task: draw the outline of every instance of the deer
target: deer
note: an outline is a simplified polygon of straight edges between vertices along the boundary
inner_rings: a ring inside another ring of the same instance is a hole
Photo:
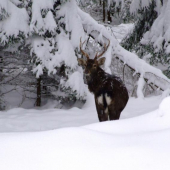
[[[95,103],[99,121],[118,120],[120,117],[121,112],[122,112],[126,105],[128,101],[129,97],[127,89],[124,84],[122,80],[118,77],[114,75],[111,75],[105,72],[101,67],[105,62],[106,58],[105,57],[101,57],[107,50],[110,44],[110,40],[108,44],[109,45],[104,44],[104,49],[103,51],[99,53],[99,52],[96,53],[94,59],[90,59],[89,55],[83,50],[82,49],[82,45],[83,45],[85,41],[82,43],[80,38],[80,51],[82,55],[86,57],[86,60],[82,58],[78,58],[78,64],[84,68],[84,72],[88,87],[89,91],[94,94]]]

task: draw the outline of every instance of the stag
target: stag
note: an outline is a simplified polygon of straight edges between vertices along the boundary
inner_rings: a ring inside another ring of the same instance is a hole
[[[111,75],[107,73],[101,68],[99,67],[102,66],[105,62],[106,58],[104,57],[100,58],[107,50],[110,44],[110,40],[108,44],[109,45],[104,44],[104,48],[103,52],[100,53],[95,55],[94,59],[90,59],[88,54],[84,51],[82,50],[82,46],[83,45],[80,38],[80,50],[82,54],[86,57],[86,61],[82,58],[78,58],[78,63],[85,68],[85,71],[84,71],[88,86],[89,91],[93,93],[94,95],[95,100],[96,108],[98,115],[99,121],[115,120],[119,119],[120,115],[122,111],[125,107],[129,99],[128,92],[124,84],[119,77],[115,76],[116,75]]]

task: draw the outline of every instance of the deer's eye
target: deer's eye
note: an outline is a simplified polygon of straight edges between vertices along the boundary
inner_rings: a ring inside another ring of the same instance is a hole
[[[97,67],[97,65],[95,64],[93,64],[93,67]]]

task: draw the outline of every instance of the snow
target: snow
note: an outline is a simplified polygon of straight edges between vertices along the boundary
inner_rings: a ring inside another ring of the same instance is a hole
[[[75,69],[77,66],[78,65],[77,58],[75,55],[75,52],[73,46],[70,39],[69,41],[67,35],[63,34],[61,34],[57,36],[58,48],[59,50],[58,51],[53,58],[51,62],[55,64],[63,62],[72,69]],[[53,60],[54,58],[54,62]],[[57,61],[58,60],[60,61]]]
[[[169,144],[170,140],[170,109],[169,105],[170,101],[170,97],[166,98],[162,101],[161,96],[153,97],[142,99],[137,99],[131,98],[126,108],[123,112],[120,120],[98,123],[97,116],[95,109],[94,100],[92,95],[88,93],[88,100],[83,109],[74,108],[67,110],[52,109],[52,105],[49,110],[28,110],[16,108],[5,112],[0,112],[0,132],[0,140],[1,152],[0,157],[1,161],[0,166],[3,170],[30,170],[41,170],[45,169],[52,170],[65,170],[70,169],[79,170],[96,169],[101,170],[105,169],[112,170],[114,169],[119,170],[133,169],[138,170],[149,170],[151,169],[158,170],[162,169],[169,170],[170,166],[169,158],[170,154],[170,148]],[[130,118],[132,112],[136,114],[136,117]],[[127,120],[122,118],[129,114],[129,118]],[[144,111],[140,108],[147,109]],[[152,111],[149,113],[146,111]]]
[[[155,9],[157,12],[159,16],[161,9],[162,4],[161,6],[161,1],[160,0],[156,0],[156,5]]]
[[[141,3],[141,7],[143,7],[141,8],[148,7],[150,3],[150,1],[146,0],[142,0]]]
[[[78,66],[77,57],[75,54],[75,51],[79,46],[81,36],[84,41],[85,37],[85,34],[81,20],[78,14],[78,7],[75,0],[73,0],[61,3],[60,10],[52,11],[55,12],[55,17],[50,9],[53,9],[54,0],[47,1],[35,0],[32,6],[32,17],[31,21],[30,28],[32,35],[32,40],[31,47],[32,45],[31,53],[33,58],[36,58],[36,60],[33,71],[36,75],[37,78],[43,74],[43,70],[48,70],[48,74],[57,74],[57,68],[61,67],[62,65],[65,66],[65,73],[70,79],[63,78],[60,82],[60,86],[64,87],[71,88],[72,91],[76,91],[78,98],[85,98],[85,92],[84,83],[82,80],[83,76],[83,72],[81,72]],[[52,36],[51,38],[44,36],[46,31],[50,32]],[[44,12],[44,18],[42,15],[42,9]],[[83,94],[83,96],[80,95]]]
[[[46,16],[44,20],[45,26],[45,30],[48,30],[50,32],[54,32],[57,26],[55,21],[53,17],[53,15],[51,11],[49,11]]]
[[[149,82],[153,82],[153,84],[154,84],[161,88],[165,90],[168,88],[169,88],[170,82],[170,80],[163,74],[161,70],[154,67],[149,64],[145,61],[141,59],[135,54],[128,51],[121,47],[121,46],[118,45],[114,47],[114,52],[116,57],[117,55],[124,63],[129,65],[132,69],[133,67],[136,73],[144,74],[143,75],[143,77],[149,80]]]
[[[132,13],[136,13],[138,9],[148,7],[150,3],[150,1],[146,0],[132,0],[132,2],[130,6],[130,12]]]
[[[136,13],[136,12],[140,7],[140,2],[139,4],[140,0],[133,0],[130,6],[130,12],[132,13]]]
[[[56,102],[50,102],[40,109],[28,109],[14,108],[0,113],[0,161],[0,169],[5,170],[60,170],[65,170],[69,169],[80,170],[94,169],[101,170],[107,169],[108,170],[125,170],[129,169],[142,170],[170,170],[170,164],[169,160],[170,154],[170,109],[169,105],[170,101],[170,97],[163,99],[170,92],[169,87],[170,81],[163,75],[161,71],[151,66],[134,54],[127,51],[121,47],[115,37],[111,36],[104,26],[100,25],[90,17],[74,6],[75,1],[69,1],[63,5],[60,15],[65,15],[66,23],[70,23],[73,16],[73,23],[67,26],[68,31],[73,31],[71,39],[63,31],[56,39],[58,50],[53,57],[50,52],[53,48],[53,43],[51,47],[49,42],[39,37],[34,37],[32,44],[32,56],[34,52],[42,62],[33,71],[37,73],[37,77],[42,74],[44,67],[49,68],[49,73],[55,73],[54,68],[64,62],[72,69],[77,70],[70,74],[68,79],[65,83],[73,88],[73,90],[78,90],[80,95],[87,93],[87,101],[81,110],[75,107],[66,110],[56,108]],[[111,45],[106,54],[106,60],[105,69],[109,72],[109,68],[111,61],[111,54],[118,57],[127,64],[136,70],[136,73],[141,73],[141,78],[139,79],[138,98],[130,98],[126,107],[123,111],[119,120],[99,123],[94,101],[94,96],[83,86],[82,71],[78,66],[74,50],[79,44],[80,34],[84,40],[85,38],[84,32],[82,36],[83,28],[90,34],[98,35],[96,39],[100,40],[101,43],[107,43],[106,38],[111,40]],[[53,31],[55,26],[54,21],[50,11],[45,18],[41,20],[40,11],[42,9],[52,8],[52,0],[47,1],[43,0],[35,0],[33,4],[33,14],[31,30],[38,30],[44,27]],[[162,96],[143,98],[142,93],[144,78],[148,78],[146,73],[150,73],[149,81],[159,85],[162,89],[167,89]],[[69,7],[73,8],[75,13],[65,10]],[[50,19],[49,25],[44,25],[44,20]],[[158,80],[153,76],[158,76],[166,81]],[[37,19],[39,23],[35,26]],[[39,10],[35,11],[38,6]]]
[[[72,69],[76,69],[78,62],[77,63],[77,58],[75,55],[75,53],[72,45],[70,39],[69,41],[67,35],[63,34],[61,34],[56,37],[56,41],[58,42],[58,51],[54,54],[50,52],[54,49],[54,42],[51,46],[51,43],[46,39],[40,37],[36,37],[32,38],[32,49],[31,53],[33,56],[33,52],[37,57],[37,61],[41,61],[39,65],[34,68],[34,73],[36,73],[36,77],[40,77],[39,76],[44,73],[42,72],[43,68],[47,68],[49,74],[52,73],[56,73],[56,71],[55,67],[60,67],[63,62],[69,67]]]
[[[76,4],[75,0],[71,0],[66,3],[62,4],[61,8],[57,13],[56,15],[59,17],[63,16],[62,17],[64,18],[60,21],[62,24],[63,20],[65,24],[66,22],[66,30],[69,32],[71,32],[71,41],[74,48],[79,47],[80,42],[80,38],[81,36],[83,41],[85,38],[85,33],[82,24],[81,20],[78,14],[78,6]]]
[[[117,40],[119,43],[121,42],[123,38],[124,38],[133,30],[134,26],[134,24],[132,23],[125,24],[121,23],[123,24],[113,26],[111,29],[113,35]]]
[[[138,84],[137,93],[137,97],[142,98],[144,98],[144,94],[142,92],[144,88],[145,82],[143,76],[144,75],[141,75],[137,83]]]
[[[48,20],[46,19],[48,18],[43,19],[41,14],[41,10],[53,9],[53,0],[47,0],[49,1],[43,0],[34,0],[32,6],[32,15],[30,27],[30,31],[33,32],[40,33],[38,34],[44,33],[45,30],[43,30],[49,26],[47,25],[48,26],[44,26],[46,25],[44,21]],[[49,24],[53,23],[53,21],[54,20],[50,19]],[[47,17],[49,18],[49,17],[49,13]],[[50,16],[51,19],[53,17],[51,16]]]
[[[23,8],[17,8],[14,4],[7,0],[6,4],[8,4],[6,8],[8,9],[9,17],[5,18],[2,22],[1,20],[0,29],[0,37],[1,43],[5,43],[9,41],[8,40],[10,36],[16,38],[19,34],[23,33],[26,38],[29,32],[29,28],[28,25],[29,19],[28,15],[25,9]],[[1,2],[1,5],[5,3],[3,3]],[[0,7],[4,7],[4,5],[3,6]],[[21,23],[23,24],[20,24]]]
[[[77,95],[78,100],[81,96],[86,96],[86,90],[82,74],[79,74],[81,73],[77,71],[73,73],[74,74],[69,75],[69,77],[65,85],[67,88],[70,87],[72,87],[70,88],[74,91],[77,91],[78,92]]]
[[[49,63],[52,56],[53,55],[49,52],[51,52],[53,48],[54,47],[50,45],[49,41],[44,39],[41,37],[36,37],[32,38],[32,46],[31,55],[35,54],[37,57],[37,63],[41,62],[33,69],[34,74],[35,72],[36,74],[37,79],[39,76],[43,74],[43,71],[44,67],[49,68]],[[50,71],[53,71],[54,67],[51,67]]]
[[[7,14],[8,12],[8,1],[1,0],[0,3],[0,12],[2,16],[3,14],[6,19],[7,15],[2,13],[4,12],[2,11],[6,11]]]
[[[97,112],[95,106],[94,97],[86,88],[87,92],[87,101],[82,109],[74,107],[70,109],[58,109],[56,103],[50,101],[44,106],[40,109],[32,109],[14,108],[0,113],[0,132],[13,132],[34,131],[38,131],[51,130],[59,128],[70,127],[80,126],[98,122]],[[130,98],[126,107],[123,111],[121,115],[121,119],[125,119],[139,116],[152,111],[158,109],[159,105],[162,100],[162,96],[156,96],[158,97],[143,98],[145,99],[139,98]]]
[[[143,60],[139,59],[138,56],[123,49],[119,44],[120,39],[117,40],[103,25],[99,24],[87,14],[78,8],[76,4],[75,0],[68,1],[62,4],[59,11],[58,9],[55,16],[58,18],[54,18],[50,9],[53,9],[53,0],[45,1],[47,0],[34,0],[32,6],[32,16],[30,26],[28,26],[28,22],[24,22],[28,20],[28,15],[25,9],[18,8],[13,4],[9,1],[10,5],[8,5],[9,9],[13,12],[11,16],[4,20],[2,23],[1,29],[9,32],[3,27],[5,22],[12,17],[14,17],[12,21],[18,25],[22,25],[21,27],[13,30],[8,24],[13,25],[11,22],[7,22],[8,29],[16,36],[18,36],[19,32],[25,31],[24,34],[29,32],[32,39],[32,49],[31,51],[32,57],[36,58],[35,65],[33,71],[36,75],[37,78],[43,74],[43,70],[46,69],[48,70],[48,74],[57,73],[55,67],[60,67],[63,63],[73,71],[71,72],[77,71],[78,66],[77,57],[75,54],[75,50],[79,47],[79,41],[81,36],[83,40],[87,38],[86,32],[94,36],[96,41],[100,42],[101,44],[108,43],[108,38],[110,41],[110,46],[108,50],[105,55],[106,56],[106,60],[104,68],[106,72],[111,73],[110,67],[111,63],[113,57],[117,57],[121,59],[124,63],[128,65],[134,69],[136,73],[142,74],[145,79],[149,79],[149,82],[155,84],[162,89],[165,90],[169,87],[170,81],[160,70],[155,68],[151,66]],[[153,35],[152,39],[157,40],[154,45],[159,47],[163,40],[161,36],[159,38]],[[53,38],[42,38],[42,35],[47,31],[52,32]],[[169,25],[168,23],[164,25],[167,30],[165,34],[167,38],[167,42],[169,42],[169,33],[168,29]],[[7,42],[7,38],[3,31],[0,36],[1,41]],[[142,6],[147,6],[149,2],[145,0],[146,1],[142,1]],[[165,44],[167,47],[167,52],[170,52],[170,47],[166,42]],[[56,28],[56,24],[55,22],[59,17],[60,19],[57,24],[59,28]],[[58,36],[55,29],[59,29],[61,33]],[[43,11],[48,13],[43,17],[41,13]],[[165,11],[166,15],[169,14],[169,7]],[[24,24],[20,24],[14,20],[20,21],[19,22],[23,21]],[[63,23],[65,26],[66,31],[62,27]],[[1,6],[5,6],[5,3],[1,3]],[[133,1],[132,5],[137,2],[138,1]],[[146,38],[150,37],[148,32]],[[117,0],[116,3],[120,2],[120,0]],[[145,42],[149,42],[146,39]],[[18,10],[19,12],[14,13]],[[82,92],[78,92],[79,94]]]
[[[169,106],[170,101],[170,97],[166,97],[168,98],[165,98],[161,104],[159,106],[159,112],[161,116],[164,116],[164,114],[170,114],[170,104]]]
[[[163,49],[167,52],[167,55],[170,51],[169,49],[170,33],[170,23],[169,19],[170,13],[170,1],[165,0],[163,4],[163,7],[161,7],[161,5],[157,3],[158,6],[156,7],[160,9],[160,13],[154,22],[150,30],[144,34],[143,39],[141,41],[142,44],[147,44],[152,43],[155,49],[155,52],[157,52]],[[166,42],[164,43],[166,44],[162,45],[164,41]]]
[[[102,31],[103,38],[100,38],[100,43],[102,43],[103,44],[108,42],[108,38],[110,40],[110,44],[112,44],[112,56],[108,55],[106,57],[106,61],[105,71],[106,69],[109,73],[109,68],[106,67],[107,66],[109,67],[110,65],[109,60],[111,63],[111,57],[117,57],[125,63],[123,64],[126,64],[135,70],[135,73],[139,73],[143,75],[143,77],[149,80],[149,83],[152,83],[164,90],[168,89],[170,85],[170,80],[163,74],[161,70],[154,67],[147,63],[143,60],[138,57],[137,55],[126,50],[122,47],[119,44],[119,43],[115,37],[110,34],[104,26],[99,24],[87,14],[81,10],[79,8],[78,13],[84,26],[84,28],[87,32],[89,34],[95,37],[101,37],[101,33]]]

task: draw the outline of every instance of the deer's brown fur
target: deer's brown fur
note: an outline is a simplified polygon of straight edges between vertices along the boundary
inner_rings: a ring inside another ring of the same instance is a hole
[[[85,74],[87,81],[89,91],[93,93],[95,98],[96,108],[98,115],[99,121],[114,120],[119,119],[120,115],[122,111],[125,107],[127,103],[129,98],[127,89],[123,83],[120,78],[114,75],[111,75],[105,72],[100,66],[104,64],[105,60],[105,57],[101,58],[100,58],[104,53],[107,49],[110,43],[110,41],[106,48],[106,44],[104,47],[104,51],[100,55],[96,54],[95,58],[94,59],[90,59],[87,53],[85,53],[82,49],[82,45],[80,41],[80,49],[84,56],[86,56],[87,60],[82,59],[78,59],[79,64],[85,67]]]

